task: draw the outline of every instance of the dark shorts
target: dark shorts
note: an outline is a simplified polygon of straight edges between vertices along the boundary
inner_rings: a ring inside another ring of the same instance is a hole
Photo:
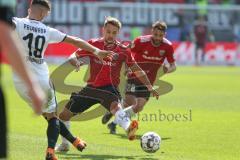
[[[80,92],[76,93],[72,93],[72,94],[68,103],[66,106],[71,112],[75,114],[84,112],[84,111],[88,109],[92,106],[99,103],[99,104],[103,105],[109,112],[112,101],[113,102],[120,102],[121,98],[121,96],[118,90],[115,86],[109,85],[110,86],[96,87],[98,88],[94,87],[87,85],[89,86],[84,87]]]
[[[126,87],[125,94],[128,95],[132,95],[138,98],[138,97],[145,98],[147,100],[149,100],[149,98],[151,94],[148,90],[147,87],[142,84],[137,83],[135,80],[128,80]]]
[[[0,158],[6,158],[7,152],[7,140],[6,133],[7,135],[6,119],[5,106],[3,94],[1,88],[0,89]]]

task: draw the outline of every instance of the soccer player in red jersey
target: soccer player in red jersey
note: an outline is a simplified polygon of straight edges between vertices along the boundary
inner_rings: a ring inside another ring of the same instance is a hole
[[[87,82],[87,86],[83,88],[80,92],[72,94],[68,103],[60,114],[59,116],[61,120],[65,121],[69,121],[75,115],[83,112],[88,109],[92,106],[98,103],[102,104],[111,114],[115,115],[115,119],[116,123],[120,125],[127,133],[129,140],[135,139],[135,133],[138,127],[138,121],[131,121],[130,119],[122,109],[120,101],[121,97],[118,88],[119,83],[120,79],[120,72],[123,64],[126,63],[131,70],[146,87],[148,91],[158,98],[158,94],[153,88],[144,71],[138,66],[133,57],[129,49],[125,47],[118,41],[116,39],[117,36],[121,27],[121,23],[118,19],[111,17],[107,17],[104,24],[103,29],[103,38],[92,39],[87,42],[100,49],[104,49],[106,50],[113,51],[115,55],[112,60],[106,59],[106,58],[101,60],[92,53],[81,50],[76,51],[74,56],[77,56],[70,59],[71,64],[79,68],[79,62],[77,58],[85,57],[89,57],[90,63],[90,77]]]
[[[174,50],[171,42],[165,38],[167,26],[165,22],[159,21],[152,24],[152,34],[138,37],[132,42],[131,46],[131,51],[136,61],[141,68],[147,75],[147,76],[150,81],[151,85],[153,85],[157,77],[157,73],[160,67],[163,66],[164,73],[170,73],[176,70],[176,66],[174,56],[173,57]],[[150,96],[150,93],[142,82],[138,80],[134,74],[129,73],[127,82],[124,105],[125,107],[129,107],[124,109],[131,117],[143,110],[143,108],[148,101]],[[101,120],[103,124],[107,123],[110,119],[112,115],[111,113],[106,113]],[[108,128],[110,129],[110,133],[115,134],[116,132],[116,124],[113,122],[108,124]],[[166,59],[169,63],[169,67],[164,66],[164,62]]]

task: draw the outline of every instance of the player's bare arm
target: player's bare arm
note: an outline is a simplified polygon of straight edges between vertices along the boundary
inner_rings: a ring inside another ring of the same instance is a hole
[[[159,93],[154,89],[149,80],[145,72],[135,63],[136,64],[133,64],[130,68],[132,71],[141,82],[147,87],[150,92],[152,92],[153,96],[156,97],[157,100],[159,97]]]
[[[87,42],[83,40],[80,38],[79,38],[72,36],[67,36],[64,40],[64,42],[69,43],[73,45],[86,51],[90,52],[94,54],[101,60],[103,60],[103,58],[108,58],[112,59],[112,56],[115,54],[111,51],[109,51],[101,50],[93,46]]]

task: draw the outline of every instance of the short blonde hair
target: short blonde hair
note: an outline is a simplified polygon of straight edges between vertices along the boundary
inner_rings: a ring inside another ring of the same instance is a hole
[[[121,29],[122,25],[120,21],[116,18],[109,16],[107,18],[106,16],[104,23],[104,27],[108,24],[110,24],[117,27],[119,29]]]
[[[157,21],[152,24],[152,29],[156,29],[164,31],[168,30],[167,29],[167,24],[163,21]]]

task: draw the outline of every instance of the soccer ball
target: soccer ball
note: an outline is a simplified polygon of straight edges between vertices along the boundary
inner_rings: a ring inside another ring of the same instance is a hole
[[[140,140],[141,146],[141,147],[145,152],[149,153],[153,153],[157,151],[158,149],[159,151],[161,140],[161,138],[157,133],[153,132],[148,132],[146,133],[142,136]]]

